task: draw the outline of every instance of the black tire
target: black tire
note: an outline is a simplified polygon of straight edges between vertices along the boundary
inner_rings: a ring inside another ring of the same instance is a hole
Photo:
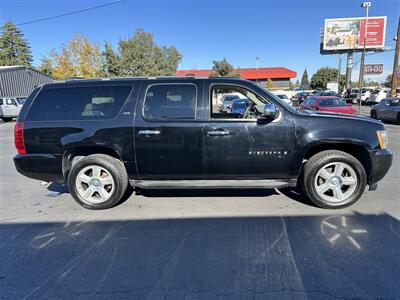
[[[400,124],[400,113],[398,113],[396,119],[397,119],[397,123]]]
[[[2,117],[1,119],[5,122],[10,122],[12,119],[13,118],[7,117]]]
[[[127,190],[129,184],[128,177],[125,167],[121,161],[113,157],[103,154],[93,154],[95,155],[90,155],[83,158],[74,163],[68,176],[68,185],[71,195],[75,201],[83,207],[89,209],[99,210],[100,209],[107,209],[115,206],[122,200]],[[114,186],[112,194],[106,201],[99,203],[95,203],[89,202],[82,197],[78,191],[76,180],[80,171],[89,166],[98,166],[106,170],[111,176],[114,181]]]
[[[371,118],[376,119],[377,119],[377,114],[375,110],[371,110]]]
[[[313,203],[322,208],[338,209],[349,206],[358,201],[363,194],[367,183],[367,177],[363,165],[356,158],[349,154],[341,151],[333,150],[327,150],[316,154],[307,161],[304,167],[304,173],[302,179],[302,185],[304,193]],[[356,175],[357,181],[355,185],[355,189],[347,198],[342,201],[335,202],[333,201],[330,202],[323,198],[317,193],[315,185],[317,174],[323,167],[331,163],[343,163],[351,167]]]

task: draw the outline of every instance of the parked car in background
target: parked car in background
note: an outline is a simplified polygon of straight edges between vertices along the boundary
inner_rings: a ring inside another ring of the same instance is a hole
[[[232,101],[230,113],[237,114],[244,114],[247,108],[249,107],[250,103],[248,99],[237,99]]]
[[[340,113],[345,114],[354,114],[358,112],[352,106],[348,104],[343,100],[338,97],[330,96],[312,96],[307,100],[299,107],[300,109],[313,110],[324,112]]]
[[[400,100],[398,99],[388,98],[384,98],[380,103],[373,106],[372,106],[370,114],[372,118],[382,120],[390,121],[394,121],[400,123]]]
[[[396,98],[399,98],[400,100],[400,88],[396,88]],[[391,98],[391,92],[390,88],[387,92],[386,96],[387,98]]]
[[[387,94],[388,90],[386,89],[375,89],[370,95],[369,100],[368,98],[367,104],[376,104],[380,103],[381,100],[387,97]]]
[[[1,119],[5,122],[11,121],[14,118],[18,117],[19,113],[21,109],[22,105],[20,105],[16,98],[0,98],[0,119]]]
[[[274,94],[287,104],[291,106],[292,106],[292,101],[286,96],[288,95],[282,94],[275,94],[274,92]]]
[[[316,91],[318,92],[314,93],[314,96],[332,96],[339,97],[339,96],[336,92],[332,91]]]
[[[239,99],[239,96],[237,95],[225,95],[223,99],[223,103],[220,110],[221,112],[225,112],[229,113],[231,109],[231,107],[233,100]]]
[[[297,105],[299,105],[305,101],[312,93],[310,92],[299,92],[301,93],[296,93],[292,99],[292,101],[297,102]]]

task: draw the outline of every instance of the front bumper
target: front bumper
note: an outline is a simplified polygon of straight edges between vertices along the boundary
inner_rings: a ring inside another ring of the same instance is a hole
[[[369,184],[372,185],[376,184],[379,181],[386,175],[392,164],[393,156],[393,152],[389,149],[383,149],[381,150],[373,150],[369,151],[369,153],[371,161],[371,171]]]

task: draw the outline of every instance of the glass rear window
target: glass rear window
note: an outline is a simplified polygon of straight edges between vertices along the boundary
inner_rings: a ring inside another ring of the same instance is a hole
[[[115,117],[122,107],[132,88],[131,86],[113,86],[79,87],[57,88],[44,89],[40,92],[32,104],[26,119],[28,121],[50,121],[73,120],[111,119]]]
[[[156,84],[148,88],[145,98],[143,110],[143,115],[145,119],[152,120],[166,120],[189,119],[195,119],[196,95],[196,86],[191,84]]]

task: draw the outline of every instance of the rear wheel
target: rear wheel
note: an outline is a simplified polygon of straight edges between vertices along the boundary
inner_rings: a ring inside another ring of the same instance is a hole
[[[397,119],[397,123],[399,123],[400,125],[400,113],[398,113],[396,119]]]
[[[341,208],[349,206],[356,202],[363,194],[367,181],[366,173],[361,163],[356,158],[349,154],[341,151],[333,150],[327,150],[319,153],[310,158],[304,166],[303,189],[307,197],[316,205],[323,208]]]
[[[124,166],[120,160],[107,155],[99,154],[90,155],[79,160],[73,165],[68,176],[68,185],[72,196],[77,203],[86,208],[91,209],[103,209],[110,208],[118,204],[124,196],[128,186],[128,176]]]
[[[2,117],[1,119],[5,122],[10,122],[12,119],[13,118],[7,117]]]
[[[371,118],[377,119],[377,114],[375,110],[371,110]]]

